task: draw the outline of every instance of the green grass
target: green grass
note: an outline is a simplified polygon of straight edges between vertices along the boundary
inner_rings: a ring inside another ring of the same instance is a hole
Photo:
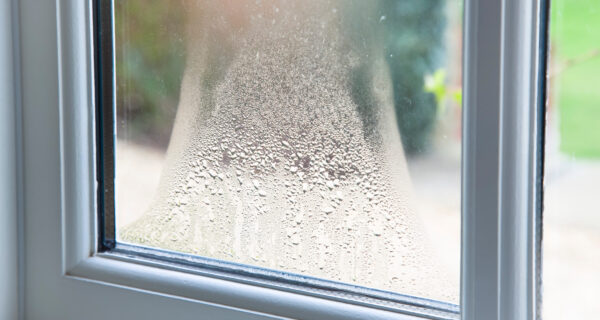
[[[552,0],[551,29],[552,53],[553,64],[559,70],[571,61],[570,66],[563,69],[552,81],[551,94],[554,104],[558,109],[560,138],[561,142],[560,147],[562,152],[577,158],[600,158],[600,54],[592,54],[596,50],[600,50],[600,0]]]

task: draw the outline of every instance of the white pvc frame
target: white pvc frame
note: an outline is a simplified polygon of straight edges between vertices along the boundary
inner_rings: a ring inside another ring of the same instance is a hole
[[[19,151],[17,134],[19,130],[18,121],[19,117],[17,108],[19,93],[19,80],[17,76],[18,68],[15,68],[15,62],[18,62],[18,50],[13,45],[16,34],[14,25],[16,21],[13,17],[13,6],[11,1],[0,0],[0,146],[3,146],[3,154],[0,158],[0,304],[0,319],[16,319],[19,313],[19,261],[18,256],[19,248],[18,227],[18,193],[19,187],[17,165],[19,161]]]
[[[539,178],[538,165],[542,149],[537,137],[541,131],[537,120],[543,110],[540,92],[540,46],[545,26],[540,24],[545,2],[532,0],[467,1],[465,9],[464,85],[463,142],[463,196],[461,280],[461,306],[463,319],[532,319],[538,319],[536,307],[538,294],[537,273],[540,269],[537,263],[537,202],[541,200],[537,182]]]
[[[0,132],[0,137],[21,161],[1,159],[0,172],[15,174],[1,180],[1,191],[16,190],[2,207],[6,210],[6,225],[0,224],[0,234],[8,234],[7,242],[0,242],[0,249],[8,261],[23,261],[19,272],[16,267],[0,268],[0,279],[16,279],[19,274],[23,282],[9,281],[0,293],[0,306],[15,299],[10,293],[21,292],[20,307],[7,308],[8,315],[19,313],[20,319],[198,319],[268,319],[279,318],[328,319],[412,319],[416,317],[336,301],[197,275],[176,266],[145,264],[96,252],[94,140],[94,95],[90,3],[82,0],[22,1],[0,0],[0,9],[15,5],[19,16],[10,18],[12,28],[0,29],[0,67],[16,66],[15,73],[0,77],[0,101],[9,105],[0,118],[7,130]],[[463,320],[496,319],[534,320],[536,316],[535,249],[535,189],[537,150],[538,85],[540,1],[530,0],[466,0],[465,4],[463,214],[461,307]],[[17,241],[13,230],[21,216],[23,241]],[[23,197],[22,210],[17,210],[19,195]],[[15,48],[20,48],[21,56],[14,56]],[[6,11],[0,10],[0,19],[6,17]]]

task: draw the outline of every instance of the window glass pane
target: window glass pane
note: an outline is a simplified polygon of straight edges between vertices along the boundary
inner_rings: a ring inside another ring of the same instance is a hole
[[[297,1],[156,1],[126,0],[115,1],[116,74],[117,78],[116,217],[118,241],[176,251],[454,303],[458,303],[460,244],[461,54],[462,4],[459,0]]]
[[[600,80],[600,21],[598,17],[600,2],[588,0],[553,0],[551,10],[549,78],[549,97],[546,133],[546,150],[544,210],[543,319],[593,319],[600,313],[600,305],[597,300],[600,294],[600,207],[598,200],[600,189],[600,92],[597,87]]]

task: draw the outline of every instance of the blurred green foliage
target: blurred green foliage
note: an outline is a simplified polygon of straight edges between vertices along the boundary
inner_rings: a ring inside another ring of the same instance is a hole
[[[438,103],[438,108],[440,107],[440,103],[445,99],[448,93],[448,89],[446,86],[446,73],[445,69],[441,68],[437,70],[432,74],[425,75],[425,81],[424,88],[426,92],[429,92],[434,94],[437,105]]]
[[[550,79],[551,87],[549,92],[550,98],[550,108],[557,108],[560,137],[560,151],[568,155],[578,158],[587,158],[600,159],[600,91],[598,87],[600,80],[600,22],[597,15],[600,11],[600,1],[594,0],[556,0],[551,2],[550,37],[552,42],[551,57],[553,72]]]
[[[452,88],[448,87],[446,73],[446,68],[440,68],[433,73],[425,75],[424,91],[434,94],[437,106],[437,114],[444,114],[445,110],[444,110],[450,97],[454,103],[456,103],[459,107],[462,103],[462,93],[461,88]]]
[[[137,141],[164,147],[168,142],[177,106],[180,85],[185,62],[184,24],[185,12],[181,0],[116,0],[115,5],[115,33],[116,57],[118,134]]]
[[[427,150],[430,143],[431,132],[435,122],[437,107],[435,94],[424,90],[424,76],[437,69],[443,55],[443,40],[446,23],[446,1],[438,0],[381,0],[382,12],[385,16],[385,48],[392,81],[397,119],[405,151],[409,155],[416,154]]]

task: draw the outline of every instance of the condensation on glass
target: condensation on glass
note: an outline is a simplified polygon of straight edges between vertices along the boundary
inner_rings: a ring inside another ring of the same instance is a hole
[[[192,254],[456,303],[458,299],[460,178],[460,3],[453,1],[348,1],[326,0],[286,1],[164,1],[149,5],[142,1],[130,0],[116,2],[117,133],[117,232],[119,241]]]

